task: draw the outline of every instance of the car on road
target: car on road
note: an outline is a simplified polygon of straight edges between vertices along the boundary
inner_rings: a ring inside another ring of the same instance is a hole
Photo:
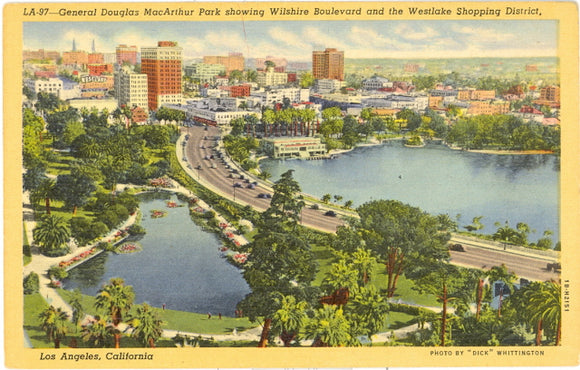
[[[201,165],[197,165],[195,168],[198,170],[201,170],[202,166]]]
[[[261,193],[257,195],[258,198],[269,199],[272,197],[271,194],[267,193]]]
[[[553,263],[548,263],[546,269],[549,271],[559,272],[561,269],[561,263],[557,262]]]
[[[238,182],[237,182],[233,184],[233,187],[237,188],[241,188],[242,186],[242,184]]]
[[[212,164],[211,167],[212,169],[216,169],[218,167],[214,164]]]
[[[449,250],[454,251],[461,252],[465,252],[465,249],[462,244],[456,243],[454,244],[450,244],[448,248]]]
[[[330,210],[328,211],[327,211],[323,214],[326,216],[332,217],[336,217],[337,215],[338,214],[334,211]]]
[[[245,187],[249,189],[254,189],[255,187],[255,185],[250,183],[251,184],[249,184]]]

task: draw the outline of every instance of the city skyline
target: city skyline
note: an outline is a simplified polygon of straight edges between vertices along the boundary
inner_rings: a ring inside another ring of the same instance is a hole
[[[408,20],[404,21],[297,21],[193,22],[46,22],[23,23],[23,50],[44,50],[70,51],[75,40],[77,50],[91,51],[94,39],[96,52],[114,52],[118,44],[135,45],[139,48],[155,46],[159,40],[176,40],[183,49],[185,59],[199,58],[205,55],[225,55],[229,52],[242,52],[246,58],[258,58],[268,56],[282,57],[292,61],[310,61],[312,51],[330,47],[345,51],[345,58],[447,58],[451,56],[458,58],[476,57],[554,57],[558,55],[557,35],[558,21],[418,21]]]

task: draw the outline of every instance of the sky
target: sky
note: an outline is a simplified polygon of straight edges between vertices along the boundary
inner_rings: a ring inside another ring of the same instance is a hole
[[[94,39],[97,52],[113,52],[118,44],[135,45],[139,47],[155,46],[159,40],[177,41],[183,49],[185,58],[200,58],[206,55],[225,55],[229,52],[242,52],[246,58],[259,58],[269,56],[283,57],[290,61],[310,61],[312,51],[336,48],[345,52],[345,58],[422,58],[505,57],[532,57],[557,56],[558,21],[499,20],[461,21],[390,21],[276,21],[182,22],[24,22],[23,42],[24,50],[36,50],[42,48],[49,50],[68,51],[72,49],[72,39],[76,40],[77,50],[90,51]]]

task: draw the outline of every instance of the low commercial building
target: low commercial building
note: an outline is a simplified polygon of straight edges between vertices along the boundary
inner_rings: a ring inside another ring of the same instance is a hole
[[[320,138],[308,137],[293,137],[291,138],[280,138],[262,139],[261,144],[262,150],[270,156],[274,158],[298,158],[307,159],[318,158],[326,155],[326,145],[321,142]]]
[[[51,93],[60,97],[60,93],[63,88],[63,81],[57,78],[49,78],[47,79],[39,79],[35,80],[31,79],[26,81],[26,86],[37,94],[42,92],[45,93]]]
[[[185,74],[193,79],[198,81],[203,84],[210,83],[214,83],[216,77],[220,75],[224,75],[226,71],[226,66],[219,64],[196,63],[185,67]]]
[[[475,101],[471,102],[467,112],[468,115],[486,115],[505,114],[510,111],[510,102],[504,101],[500,101],[496,100],[494,101]]]
[[[251,98],[259,98],[261,106],[266,106],[273,107],[275,104],[283,102],[286,97],[291,103],[298,103],[310,100],[310,93],[309,89],[291,88],[284,88],[282,89],[276,89],[256,91],[251,91]]]
[[[365,90],[378,90],[384,88],[392,88],[393,86],[393,82],[383,77],[375,76],[368,79],[365,79],[362,84],[362,88]]]

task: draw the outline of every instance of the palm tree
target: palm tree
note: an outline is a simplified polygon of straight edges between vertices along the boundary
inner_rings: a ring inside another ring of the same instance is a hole
[[[68,315],[60,308],[56,308],[51,305],[40,313],[39,318],[41,321],[41,327],[46,333],[49,341],[54,341],[55,348],[60,348],[60,342],[65,336],[68,331],[67,324],[68,319]]]
[[[158,312],[147,304],[145,303],[141,306],[137,307],[135,315],[129,318],[128,321],[129,325],[134,329],[132,335],[135,338],[146,347],[155,348],[155,341],[162,335],[163,331],[161,327],[163,323],[159,317]]]
[[[559,345],[561,338],[561,285],[553,280],[545,283],[532,283],[526,290],[526,295],[529,301],[526,310],[530,320],[537,323],[536,340],[536,345],[541,345],[542,330],[546,327],[550,328],[555,334],[555,345]]]
[[[111,347],[114,341],[112,338],[119,334],[119,330],[113,326],[104,319],[99,316],[95,316],[94,321],[88,325],[83,326],[81,333],[81,337],[83,341],[88,343],[90,347],[95,348]]]
[[[332,347],[345,346],[350,344],[354,341],[349,332],[349,323],[343,312],[342,308],[332,305],[323,305],[323,307],[317,310],[313,318],[307,320],[304,330],[303,338],[314,339],[313,346],[318,347]]]
[[[50,253],[63,248],[69,240],[71,235],[68,223],[61,217],[53,215],[44,215],[41,220],[41,222],[37,225],[33,231],[34,242],[43,250],[43,253]]]
[[[352,255],[353,266],[362,276],[359,277],[363,285],[366,285],[370,279],[373,268],[377,262],[376,258],[372,256],[372,252],[370,250],[362,248],[358,248]]]
[[[56,193],[55,180],[47,178],[42,180],[38,187],[33,191],[31,195],[32,195],[33,203],[35,203],[43,199],[45,202],[46,214],[51,214],[51,201],[56,197]]]
[[[85,315],[81,300],[82,299],[82,295],[79,289],[75,289],[73,293],[73,295],[71,299],[70,304],[73,310],[72,319],[72,321],[77,327],[81,321],[84,317]]]
[[[497,221],[494,225],[498,228],[496,232],[492,236],[494,240],[501,240],[504,244],[504,251],[506,248],[508,243],[515,241],[518,235],[516,230],[510,227],[506,220],[504,227],[502,226]]]
[[[285,347],[289,347],[291,342],[295,339],[307,316],[306,311],[308,304],[304,301],[297,302],[295,296],[288,295],[276,299],[276,304],[280,307],[274,314],[272,318],[273,323],[272,327],[272,331],[279,334],[280,339],[283,341]]]
[[[355,322],[360,330],[360,334],[370,337],[378,332],[383,328],[389,307],[383,296],[379,293],[374,285],[370,285],[366,287],[361,287],[355,296],[348,303],[347,307],[351,324]]]
[[[489,272],[490,280],[494,283],[498,281],[502,283],[502,286],[500,290],[499,298],[498,313],[498,317],[501,317],[501,308],[503,300],[503,293],[506,286],[510,291],[513,291],[513,284],[516,280],[516,276],[511,272],[508,271],[506,266],[503,264],[500,266],[494,266]]]
[[[96,297],[95,306],[97,308],[106,311],[110,316],[114,327],[117,327],[122,320],[125,313],[129,311],[133,303],[135,295],[132,286],[124,286],[124,280],[121,278],[112,278],[98,293]],[[115,348],[120,348],[120,333],[115,333]]]

